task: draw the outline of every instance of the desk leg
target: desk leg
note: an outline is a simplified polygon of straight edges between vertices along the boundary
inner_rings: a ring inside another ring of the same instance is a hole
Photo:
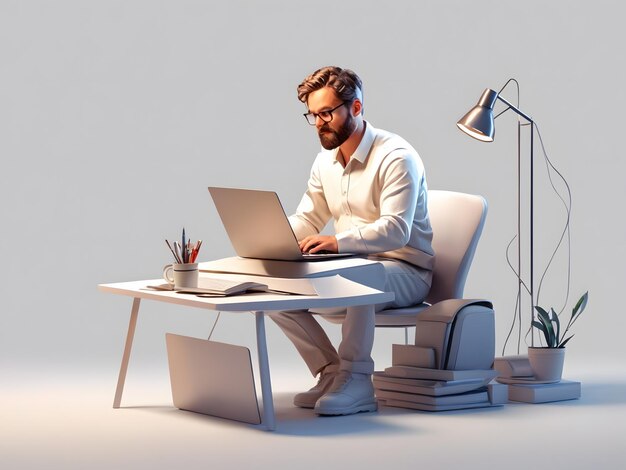
[[[257,347],[263,405],[263,417],[262,421],[268,431],[275,431],[275,417],[268,358],[265,329],[264,316],[264,312],[260,311],[255,312],[256,324]]]
[[[140,303],[141,298],[134,298],[131,313],[125,347],[120,368],[115,396],[113,406],[113,408],[119,408],[120,406],[125,380],[135,331]]]

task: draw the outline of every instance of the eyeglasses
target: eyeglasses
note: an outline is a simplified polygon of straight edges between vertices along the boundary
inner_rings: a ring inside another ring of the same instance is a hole
[[[334,108],[326,111],[322,111],[319,113],[311,113],[313,112],[304,113],[303,115],[307,121],[311,125],[315,125],[318,116],[323,122],[328,123],[332,121],[333,117],[333,112],[340,108],[342,106],[349,102],[344,101]]]

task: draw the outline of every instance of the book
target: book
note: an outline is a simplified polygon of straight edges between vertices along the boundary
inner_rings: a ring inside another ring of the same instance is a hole
[[[483,388],[473,391],[450,395],[442,396],[432,396],[384,390],[376,390],[376,397],[386,400],[397,400],[414,403],[433,405],[455,405],[481,403],[488,401],[488,395],[487,388]]]
[[[485,401],[478,403],[454,404],[448,405],[434,405],[421,403],[417,403],[399,400],[386,400],[383,405],[388,406],[426,411],[446,411],[489,407],[494,406],[489,401]]]
[[[490,379],[476,378],[448,381],[429,380],[405,378],[391,377],[382,372],[375,372],[373,376],[373,382],[376,389],[419,394],[433,396],[441,396],[461,393],[477,389],[484,386],[489,383]]]
[[[171,284],[149,285],[148,288],[157,290],[172,291],[183,293],[192,293],[204,297],[216,297],[230,295],[244,294],[248,292],[266,292],[276,294],[283,294],[313,296],[317,296],[318,294],[314,285],[310,279],[285,279],[257,276],[221,274],[217,273],[213,276],[208,276],[204,273],[201,273],[198,279],[198,286],[195,288],[175,288]]]
[[[408,366],[430,368],[435,368],[436,358],[435,349],[433,348],[422,347],[413,345],[397,344],[392,344],[392,365]]]
[[[530,403],[542,403],[567,400],[578,399],[581,395],[581,383],[576,381],[562,380],[560,382],[549,384],[512,384],[508,385],[508,397],[510,401],[514,401]]]
[[[221,279],[217,280],[204,278],[206,279],[199,279],[198,287],[187,287],[175,290],[179,293],[192,293],[197,294],[200,296],[210,296],[214,295],[221,296],[225,296],[241,294],[249,292],[268,292],[268,286],[264,284],[253,282],[240,282],[226,281]]]
[[[150,286],[147,287],[158,290],[173,291],[180,293],[187,293],[196,294],[202,296],[226,296],[240,294],[253,291],[256,292],[264,292],[268,291],[268,285],[256,282],[243,282],[218,278],[199,277],[197,287],[192,287],[176,288],[170,284],[165,284]]]
[[[494,381],[492,381],[487,386],[489,397],[489,402],[493,405],[502,405],[508,403],[508,386]]]
[[[495,380],[500,383],[508,385],[511,384],[528,384],[532,385],[545,384],[550,384],[559,382],[561,380],[536,380],[533,376],[527,377],[504,377],[498,376]]]
[[[405,366],[393,366],[385,368],[385,374],[389,376],[404,378],[424,379],[445,381],[467,379],[475,378],[492,379],[498,375],[497,371],[493,369],[459,370],[452,370],[434,369]]]

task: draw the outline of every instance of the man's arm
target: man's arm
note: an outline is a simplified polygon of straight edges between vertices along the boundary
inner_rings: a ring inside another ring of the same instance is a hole
[[[289,221],[293,229],[297,239],[301,241],[307,237],[317,235],[325,226],[331,217],[331,213],[324,194],[319,173],[319,164],[317,158],[312,167],[306,191],[301,200],[298,206],[295,214],[289,217]]]

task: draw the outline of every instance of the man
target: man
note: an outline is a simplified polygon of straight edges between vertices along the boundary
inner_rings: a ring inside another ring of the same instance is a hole
[[[388,307],[403,307],[422,302],[430,288],[434,258],[431,245],[432,233],[427,212],[427,188],[423,165],[416,151],[402,138],[374,127],[363,119],[362,81],[353,71],[334,67],[324,67],[306,78],[298,87],[298,97],[308,108],[305,119],[316,127],[322,148],[312,167],[307,190],[290,221],[303,252],[348,252],[364,254],[382,263],[386,271],[385,290],[395,292],[395,301],[384,305],[348,308],[342,330],[342,340],[337,352],[321,327],[310,312],[276,313],[272,317],[294,344],[314,376],[319,375],[318,383],[311,390],[295,395],[294,402],[297,406],[314,409],[318,415],[342,415],[377,409],[371,377],[374,367],[371,352],[374,336],[375,312]],[[323,235],[319,233],[332,216],[336,235]]]

